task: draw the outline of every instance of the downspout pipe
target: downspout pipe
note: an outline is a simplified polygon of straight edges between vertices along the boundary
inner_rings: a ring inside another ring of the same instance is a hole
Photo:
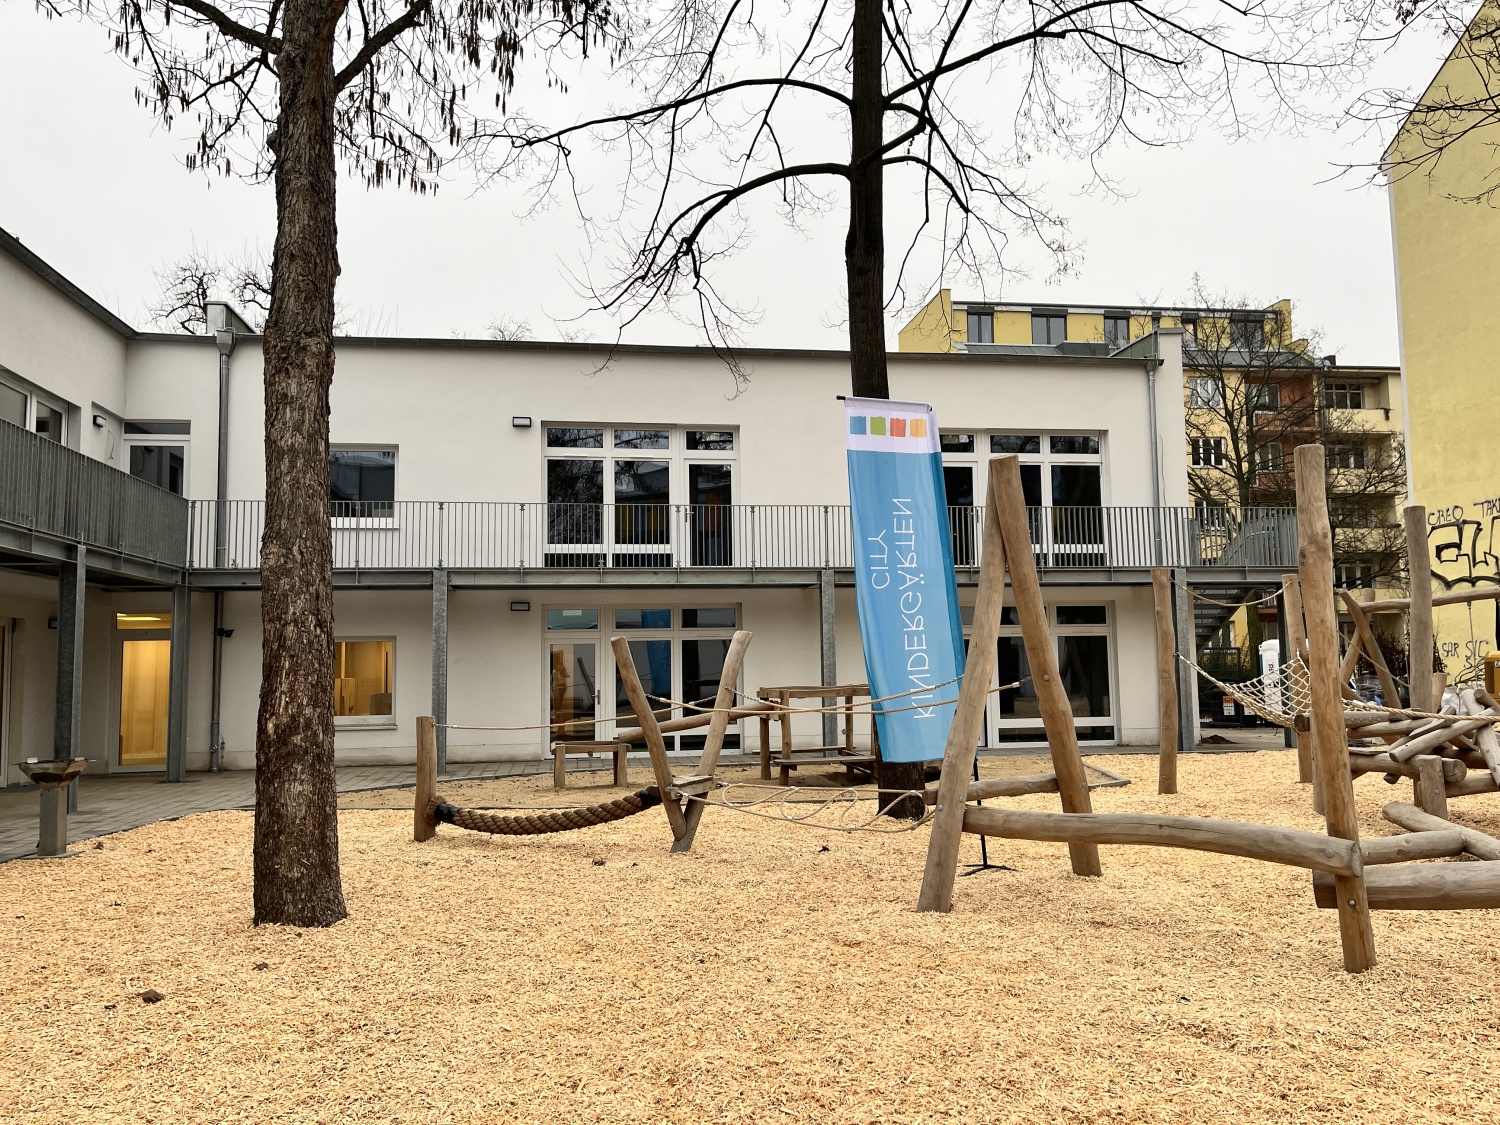
[[[214,531],[214,563],[216,570],[227,567],[227,525],[226,516],[229,420],[229,386],[230,359],[236,345],[236,336],[231,324],[226,323],[221,326],[215,325],[214,333],[218,354],[218,426]],[[224,594],[217,589],[213,595],[213,630],[210,740],[210,772],[218,772],[222,767],[223,745],[221,731],[223,643],[227,634],[224,625]]]

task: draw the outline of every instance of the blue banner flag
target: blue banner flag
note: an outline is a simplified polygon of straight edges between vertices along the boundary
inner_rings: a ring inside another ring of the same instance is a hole
[[[875,707],[881,754],[886,761],[914,762],[942,759],[959,685],[950,682],[963,673],[964,653],[936,416],[928,404],[878,399],[846,398],[845,406],[857,604],[867,675],[873,697],[901,696]]]

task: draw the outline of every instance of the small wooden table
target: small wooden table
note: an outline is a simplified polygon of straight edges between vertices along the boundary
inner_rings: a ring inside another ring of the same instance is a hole
[[[784,786],[789,784],[791,771],[799,766],[826,763],[843,766],[852,776],[854,769],[868,769],[877,760],[874,715],[871,716],[871,752],[861,754],[854,745],[854,705],[857,698],[870,696],[868,684],[846,685],[802,685],[763,687],[757,691],[757,698],[775,703],[784,710],[768,712],[759,716],[760,777],[763,781],[771,778],[770,724],[773,720],[781,723],[780,756],[774,761],[780,770],[780,782]],[[792,700],[824,698],[842,699],[841,711],[844,722],[843,741],[841,745],[813,747],[794,752],[789,708]]]
[[[555,790],[563,790],[566,785],[566,755],[588,754],[591,758],[595,754],[613,754],[614,785],[622,787],[627,785],[627,755],[630,749],[630,742],[571,741],[551,742],[551,752],[554,758],[553,775]]]

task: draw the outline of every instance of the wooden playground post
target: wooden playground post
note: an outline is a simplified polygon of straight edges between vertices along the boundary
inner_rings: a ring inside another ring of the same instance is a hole
[[[687,831],[686,821],[682,808],[672,794],[673,779],[660,726],[638,676],[626,637],[614,637],[611,642],[617,669],[631,705],[636,713],[642,734],[646,742],[657,787],[675,840],[681,840]]]
[[[1364,609],[1348,590],[1340,590],[1339,595],[1349,613],[1368,658],[1374,666],[1388,705],[1394,707],[1401,706],[1399,692],[1375,638]]]
[[[1168,568],[1154,568],[1152,572],[1157,650],[1160,740],[1158,794],[1174,794],[1178,792],[1177,778],[1179,723],[1176,658],[1177,648],[1172,602],[1171,573]]]
[[[1072,711],[1060,679],[1056,647],[1048,627],[1027,520],[1027,512],[1016,455],[1007,455],[992,460],[990,472],[991,510],[998,515],[1002,541],[1028,660],[1065,812],[1087,813],[1093,810],[1079,750]],[[1089,843],[1069,843],[1073,873],[1094,876],[1102,874],[1097,846]]]
[[[1305,630],[1300,585],[1297,574],[1283,574],[1282,578],[1283,596],[1282,600],[1287,618],[1287,635],[1290,652],[1282,655],[1282,666],[1291,666],[1295,662],[1301,662],[1305,641]],[[1315,778],[1311,748],[1311,739],[1293,727],[1298,765],[1298,780],[1300,784],[1311,784]]]
[[[996,508],[995,464],[991,461],[989,497],[983,526],[981,566],[969,647],[953,720],[947,737],[937,793],[935,812],[917,910],[945,912],[951,909],[952,890],[956,876],[967,789],[981,731],[995,662],[1002,610],[1006,561]]]
[[[732,710],[735,705],[736,687],[747,648],[753,636],[752,632],[741,630],[734,633],[723,664],[712,716],[698,768],[698,776],[712,780],[715,773]],[[701,822],[706,804],[702,799],[688,801],[684,816],[685,831],[672,845],[672,851],[690,851],[697,830]]]
[[[1317,767],[1323,783],[1322,789],[1328,835],[1358,843],[1359,839],[1339,677],[1338,636],[1332,576],[1332,537],[1327,508],[1324,446],[1310,443],[1294,450],[1298,510],[1299,566],[1309,651],[1309,681],[1311,700],[1311,726],[1316,738]],[[1334,876],[1344,964],[1347,971],[1362,972],[1375,964],[1374,940],[1363,875]]]
[[[436,722],[434,716],[418,716],[416,722],[417,740],[413,837],[415,842],[424,842],[436,834],[437,820],[432,815],[430,809],[436,795],[437,761]]]
[[[1434,641],[1432,586],[1426,507],[1419,505],[1409,505],[1403,510],[1410,594],[1408,617],[1409,651],[1408,668],[1409,696],[1411,709],[1432,712],[1438,709],[1441,694],[1434,696],[1434,682],[1430,673]]]

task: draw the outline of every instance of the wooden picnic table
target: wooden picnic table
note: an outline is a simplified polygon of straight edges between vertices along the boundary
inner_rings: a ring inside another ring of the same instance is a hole
[[[770,780],[772,763],[770,727],[772,720],[780,723],[780,755],[773,763],[779,767],[781,785],[789,785],[791,771],[803,765],[832,764],[843,766],[852,778],[856,770],[870,772],[878,756],[878,742],[873,713],[871,717],[870,752],[861,752],[855,747],[854,708],[856,699],[871,697],[868,684],[796,685],[761,687],[756,694],[758,699],[775,704],[777,709],[759,713],[760,776],[762,780]],[[840,712],[844,721],[843,742],[839,745],[811,747],[796,752],[793,747],[790,709],[794,700],[825,699],[842,700]]]

